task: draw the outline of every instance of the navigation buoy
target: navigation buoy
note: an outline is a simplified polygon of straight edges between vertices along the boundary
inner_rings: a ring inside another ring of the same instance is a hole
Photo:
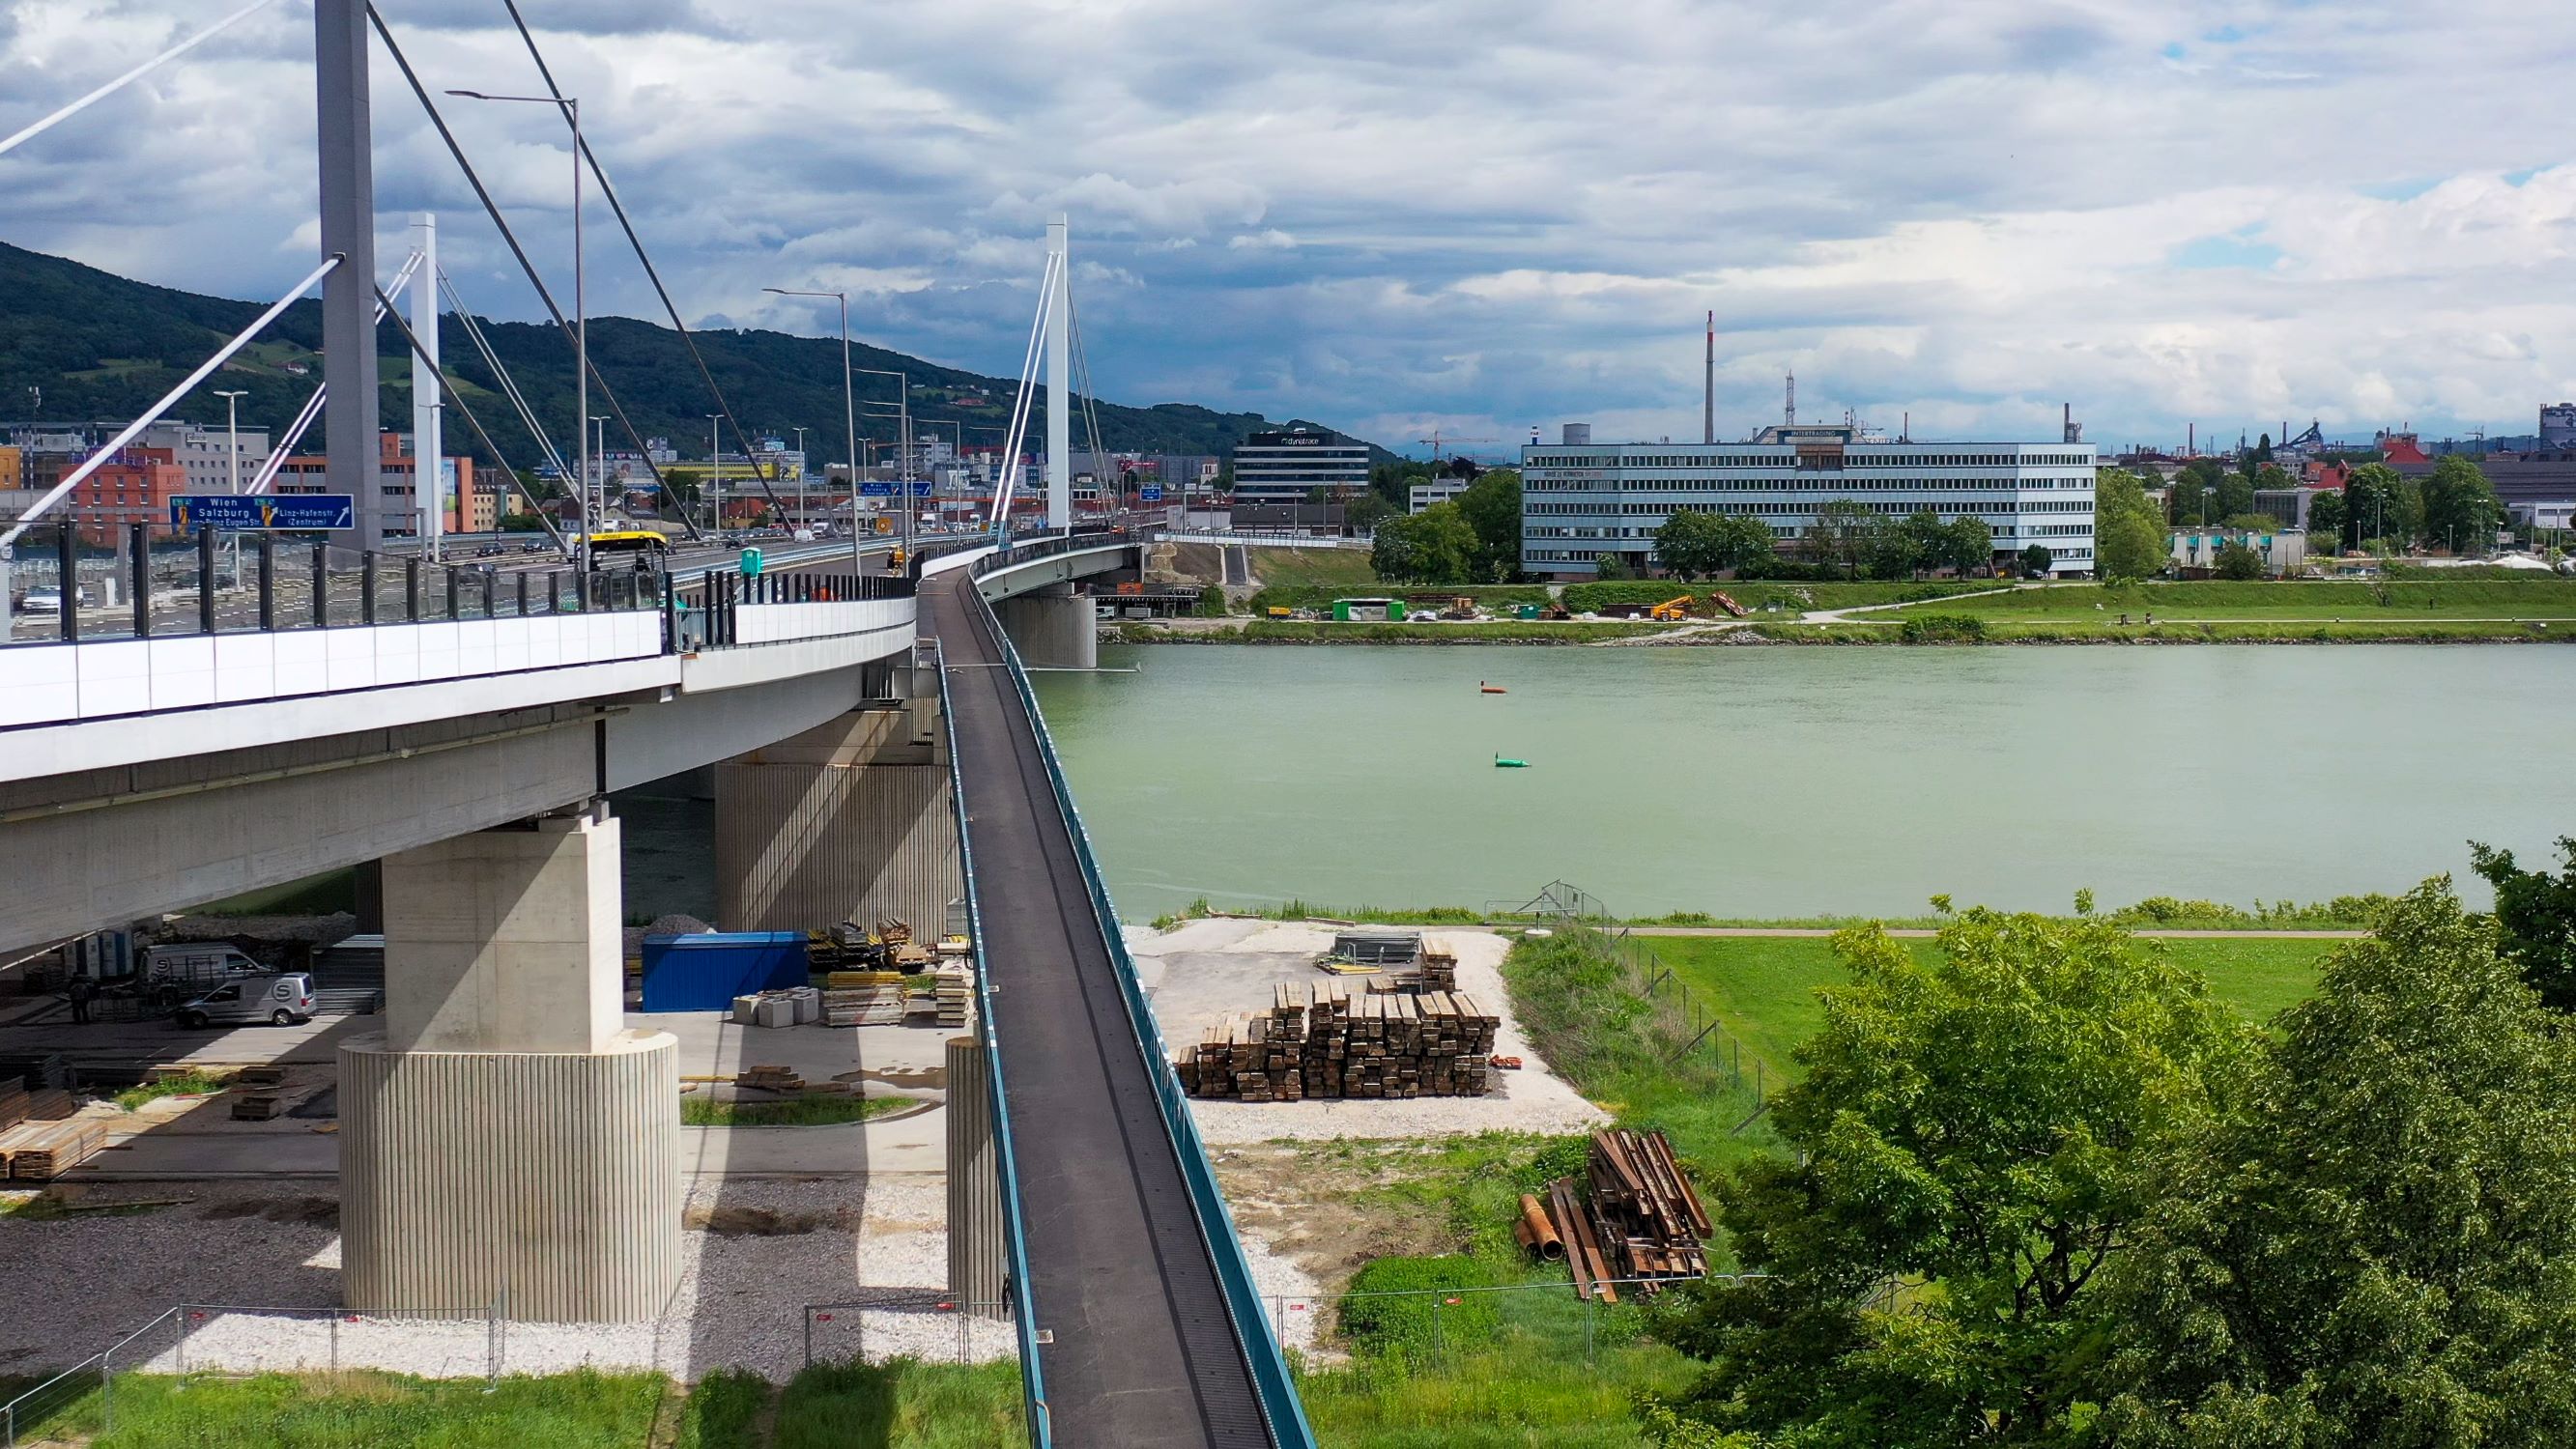
[[[1502,757],[1497,754],[1494,758],[1494,767],[1502,769],[1524,769],[1529,768],[1528,762],[1515,758]]]
[[[1479,687],[1480,693],[1498,695],[1507,693],[1507,690],[1503,687],[1480,681]]]

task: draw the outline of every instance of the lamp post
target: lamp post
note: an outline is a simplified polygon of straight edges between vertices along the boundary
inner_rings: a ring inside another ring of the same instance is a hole
[[[557,106],[566,118],[571,131],[573,248],[575,277],[575,335],[577,383],[577,420],[587,419],[588,391],[586,299],[583,235],[583,148],[578,97],[565,98],[489,94],[471,90],[448,90],[449,96],[486,101]],[[578,500],[583,534],[580,562],[585,576],[591,567],[589,536],[596,528],[590,489],[590,433],[586,424],[580,428]]]
[[[717,536],[717,543],[721,545],[722,523],[720,509],[721,460],[720,433],[722,414],[707,415],[711,425],[710,464],[708,476],[702,487],[702,500],[707,506],[708,530]]]
[[[908,376],[902,372],[878,369],[855,369],[856,372],[893,377],[899,381],[898,417],[900,462],[896,487],[901,496],[903,552],[908,561],[913,555],[915,506],[910,487],[912,464],[911,429],[908,408]]]
[[[789,289],[768,287],[764,291],[784,296],[831,297],[838,303],[843,356],[846,439],[851,472],[851,495],[852,509],[850,517],[853,571],[863,571],[863,539],[858,526],[861,464],[855,425],[855,399],[846,291]],[[801,452],[803,429],[798,429]]]
[[[790,429],[797,435],[796,451],[799,461],[799,473],[797,481],[797,516],[791,528],[791,537],[794,526],[810,526],[809,512],[810,506],[807,495],[806,476],[806,450],[805,435],[808,429],[800,426]]]
[[[597,473],[599,512],[604,516],[607,512],[608,497],[605,425],[613,415],[590,415],[587,426],[597,430],[597,446],[589,454]],[[586,434],[585,446],[591,441]]]
[[[248,393],[243,390],[216,390],[213,395],[227,399],[228,469],[228,491],[236,497],[241,494],[240,463],[237,412],[238,399]],[[235,588],[239,583],[239,539],[236,533],[231,540],[230,562]]]

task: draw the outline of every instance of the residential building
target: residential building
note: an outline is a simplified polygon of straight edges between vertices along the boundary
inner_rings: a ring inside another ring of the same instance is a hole
[[[187,493],[218,494],[233,491],[234,464],[231,453],[234,436],[225,426],[166,420],[149,425],[137,439],[143,446],[168,449],[187,473]],[[246,487],[264,464],[272,449],[267,428],[242,426],[237,433],[240,452],[238,476]]]
[[[1641,572],[1651,565],[1656,531],[1678,510],[1729,513],[1758,517],[1789,552],[1795,550],[1827,502],[1852,499],[1875,513],[1899,517],[1929,508],[1945,522],[1972,515],[1989,525],[1995,555],[2019,554],[2033,543],[2049,548],[2052,574],[2087,574],[2094,568],[2095,444],[2061,442],[1896,442],[1852,425],[1768,426],[1749,443],[1591,443],[1586,425],[1568,424],[1560,444],[1523,447],[1523,568],[1530,573],[1577,580],[1592,577],[1599,554],[1619,554]]]
[[[1238,504],[1303,504],[1320,492],[1326,502],[1342,500],[1368,487],[1370,460],[1368,445],[1328,432],[1300,428],[1252,434],[1233,449],[1234,498]]]
[[[1437,503],[1452,502],[1472,485],[1473,480],[1443,476],[1426,481],[1416,481],[1409,485],[1408,513],[1418,514]]]
[[[74,519],[80,538],[93,545],[109,545],[132,524],[141,523],[153,537],[170,533],[169,499],[188,490],[187,473],[168,449],[127,445],[80,483],[65,501],[67,514]]]
[[[498,491],[509,486],[497,479],[478,479],[472,458],[452,456],[440,460],[438,475],[443,502],[442,532],[486,532],[495,528],[502,509]],[[417,467],[410,433],[380,433],[381,508],[385,511],[385,531],[388,537],[413,537],[419,532],[414,477]],[[322,455],[291,455],[279,468],[272,490],[279,494],[318,494],[334,491],[328,484],[326,460]]]

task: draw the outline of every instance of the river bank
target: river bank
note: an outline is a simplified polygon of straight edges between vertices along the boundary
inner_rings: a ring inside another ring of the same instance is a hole
[[[1760,621],[1655,623],[1624,621],[1454,621],[1413,623],[1196,619],[1121,622],[1100,631],[1103,644],[1350,645],[1455,646],[1499,645],[1665,647],[1952,647],[1982,645],[2408,644],[2412,645],[2576,643],[2576,624],[2566,620],[2484,619],[2436,622],[2180,621],[2133,625],[2077,621],[1988,622],[1972,636],[1934,630],[1909,631],[1902,618],[1818,623]]]

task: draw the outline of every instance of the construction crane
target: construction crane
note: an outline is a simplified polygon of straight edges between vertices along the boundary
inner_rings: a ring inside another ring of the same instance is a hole
[[[1450,443],[1482,443],[1499,442],[1501,439],[1486,437],[1462,437],[1445,434],[1435,426],[1430,437],[1414,440],[1419,444],[1429,446],[1432,450],[1432,457],[1435,462],[1441,457],[1445,446]]]

